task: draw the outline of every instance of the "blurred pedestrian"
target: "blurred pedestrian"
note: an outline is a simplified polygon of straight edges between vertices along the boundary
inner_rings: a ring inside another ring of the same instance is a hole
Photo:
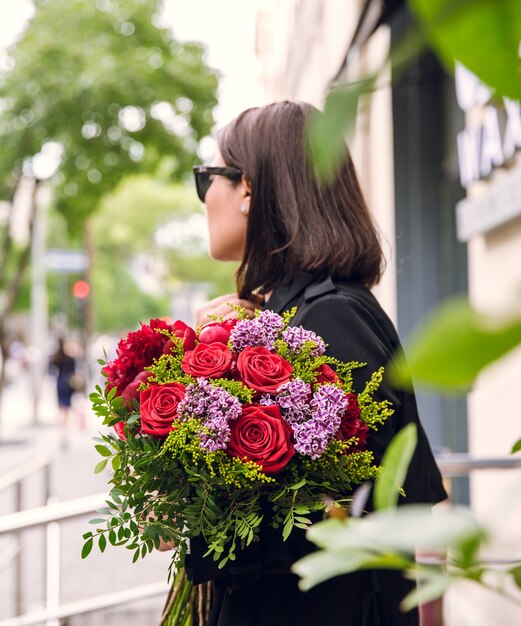
[[[72,404],[72,398],[76,385],[75,379],[76,373],[76,359],[73,357],[65,343],[64,339],[60,337],[58,340],[58,349],[52,357],[49,364],[55,369],[56,379],[57,398],[59,410],[59,424],[62,431],[62,445],[66,445],[66,440],[67,430]]]

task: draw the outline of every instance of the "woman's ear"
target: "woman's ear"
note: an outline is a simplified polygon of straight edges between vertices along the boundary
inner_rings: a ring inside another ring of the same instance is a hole
[[[243,175],[241,180],[241,184],[244,198],[251,196],[251,186],[247,178]]]

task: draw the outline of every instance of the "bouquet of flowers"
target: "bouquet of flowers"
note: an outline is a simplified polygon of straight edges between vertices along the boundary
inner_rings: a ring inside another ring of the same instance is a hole
[[[119,342],[116,359],[103,365],[106,388],[97,387],[91,397],[95,413],[114,431],[95,439],[102,458],[94,470],[101,473],[110,462],[113,472],[107,506],[93,522],[97,529],[84,535],[83,557],[89,554],[96,540],[102,552],[107,544],[124,545],[134,552],[134,561],[159,545],[161,539],[173,542],[176,567],[183,564],[189,539],[202,535],[208,547],[206,558],[213,558],[221,568],[258,537],[261,523],[280,529],[282,539],[287,539],[295,528],[306,529],[311,522],[309,514],[348,504],[354,486],[380,475],[371,452],[365,449],[367,435],[394,412],[389,402],[372,397],[382,381],[383,368],[372,373],[362,392],[354,393],[352,371],[364,363],[343,363],[325,355],[326,345],[316,333],[290,324],[295,309],[280,316],[266,309],[251,319],[237,306],[238,319],[213,322],[195,330],[180,321],[170,323],[155,318]]]

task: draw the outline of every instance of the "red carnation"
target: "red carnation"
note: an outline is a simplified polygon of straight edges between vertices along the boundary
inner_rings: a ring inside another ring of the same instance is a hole
[[[324,384],[329,383],[335,383],[340,381],[339,377],[335,371],[327,364],[322,364],[315,370],[314,370],[317,374],[316,383]]]
[[[109,388],[116,387],[120,396],[125,389],[144,369],[152,364],[154,360],[162,355],[165,344],[169,341],[168,337],[159,330],[167,330],[171,332],[175,332],[174,326],[160,319],[153,319],[147,324],[142,324],[139,330],[130,332],[127,337],[123,339],[118,343],[116,359],[104,367],[103,371],[107,377],[107,384]]]
[[[358,402],[356,394],[351,393],[346,395],[348,401],[348,405],[343,415],[340,427],[336,434],[337,439],[346,441],[354,437],[359,438],[359,443],[351,447],[349,451],[360,451],[365,449],[369,429],[366,423],[360,419],[361,411]]]

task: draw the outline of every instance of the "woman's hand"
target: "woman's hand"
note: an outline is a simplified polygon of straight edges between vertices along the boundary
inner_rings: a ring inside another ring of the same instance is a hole
[[[158,551],[162,552],[172,550],[175,548],[175,543],[172,541],[167,542],[160,538],[160,542],[159,544]]]
[[[260,295],[257,300],[250,300],[240,299],[236,293],[221,296],[212,300],[197,308],[195,315],[195,326],[206,324],[215,321],[208,315],[222,317],[226,320],[236,318],[238,313],[228,305],[229,303],[243,307],[250,318],[254,318],[255,310],[261,307],[263,300]]]

